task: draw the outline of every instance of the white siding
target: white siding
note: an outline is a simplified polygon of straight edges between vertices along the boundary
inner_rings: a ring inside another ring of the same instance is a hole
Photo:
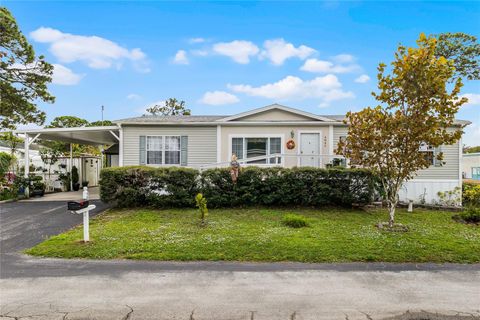
[[[459,145],[460,144],[456,143],[452,145],[445,145],[440,148],[443,153],[443,159],[444,165],[439,167],[432,166],[429,168],[424,170],[420,170],[415,178],[417,180],[427,179],[428,180],[436,179],[447,180],[458,180],[460,167],[459,166]],[[336,149],[339,140],[341,136],[346,136],[348,131],[347,126],[334,126],[334,135],[333,139],[334,149]]]
[[[335,151],[336,149],[341,136],[347,136],[348,131],[348,127],[346,126],[334,126],[333,131],[333,144],[334,148],[333,149],[335,154]]]
[[[188,136],[188,166],[195,166],[212,163],[216,163],[216,130],[216,126],[205,127],[201,126],[190,127],[184,126],[166,126],[157,125],[153,126],[123,126],[124,144],[124,165],[139,165],[139,137],[151,135],[183,135]]]
[[[418,174],[415,178],[416,180],[429,179],[441,179],[446,180],[450,179],[455,180],[459,180],[459,172],[460,168],[459,157],[459,145],[460,144],[456,143],[452,145],[445,145],[441,146],[441,150],[443,153],[443,159],[444,165],[439,167],[431,166],[429,168],[419,171]]]

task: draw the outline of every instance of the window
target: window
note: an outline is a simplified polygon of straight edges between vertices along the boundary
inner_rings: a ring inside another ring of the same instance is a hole
[[[178,136],[166,136],[165,139],[165,164],[180,164],[180,137]]]
[[[180,164],[180,136],[147,136],[146,151],[147,156],[146,158],[147,164],[156,164],[160,165],[165,164],[171,164],[176,165]]]
[[[420,152],[424,153],[424,156],[430,165],[436,166],[440,166],[442,165],[441,161],[437,160],[437,155],[440,151],[440,149],[438,148],[433,147],[425,143],[421,143],[419,150]]]
[[[281,153],[282,139],[279,137],[233,137],[232,140],[232,153],[237,155],[238,159],[245,159],[265,156],[270,154],[274,154]],[[277,163],[281,163],[281,158],[276,159],[272,158],[267,162],[267,159],[255,160],[246,163],[253,164],[264,164],[269,163],[273,164]]]

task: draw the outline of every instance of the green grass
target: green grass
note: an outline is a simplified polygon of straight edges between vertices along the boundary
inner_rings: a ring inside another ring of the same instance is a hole
[[[199,226],[198,210],[153,210],[147,209],[125,210],[111,210],[91,221],[91,244],[82,244],[82,226],[53,237],[25,252],[32,255],[53,257],[107,259],[121,258],[132,259],[192,261],[197,260],[261,261],[340,262],[363,261],[407,262],[450,262],[469,263],[480,262],[480,227],[454,222],[451,217],[453,212],[432,211],[416,209],[413,215],[398,209],[397,221],[408,226],[410,231],[404,233],[379,230],[373,225],[388,218],[385,210],[368,211],[337,209],[253,209],[210,210],[206,227]],[[287,227],[282,224],[282,216],[289,213],[301,214],[308,219],[309,227],[297,229]]]

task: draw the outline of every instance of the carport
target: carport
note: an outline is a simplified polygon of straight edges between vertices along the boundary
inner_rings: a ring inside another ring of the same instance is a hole
[[[42,129],[20,130],[14,132],[17,134],[24,134],[25,165],[25,177],[28,177],[30,172],[30,160],[29,153],[30,145],[38,139],[43,139],[48,140],[65,142],[70,144],[70,156],[68,170],[71,175],[73,153],[72,155],[72,144],[77,144],[97,146],[112,145],[116,144],[123,145],[119,142],[123,140],[123,135],[121,127],[117,126],[105,126],[101,127],[86,127],[64,128],[48,128]],[[70,179],[71,188],[72,190],[72,179]],[[122,158],[122,152],[118,155]],[[28,188],[25,193],[28,195]]]

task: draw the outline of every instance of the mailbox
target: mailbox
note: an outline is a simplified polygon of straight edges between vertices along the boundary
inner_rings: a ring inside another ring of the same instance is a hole
[[[87,200],[81,200],[77,201],[69,201],[67,204],[68,210],[71,211],[75,211],[83,209],[89,206],[89,201]]]

